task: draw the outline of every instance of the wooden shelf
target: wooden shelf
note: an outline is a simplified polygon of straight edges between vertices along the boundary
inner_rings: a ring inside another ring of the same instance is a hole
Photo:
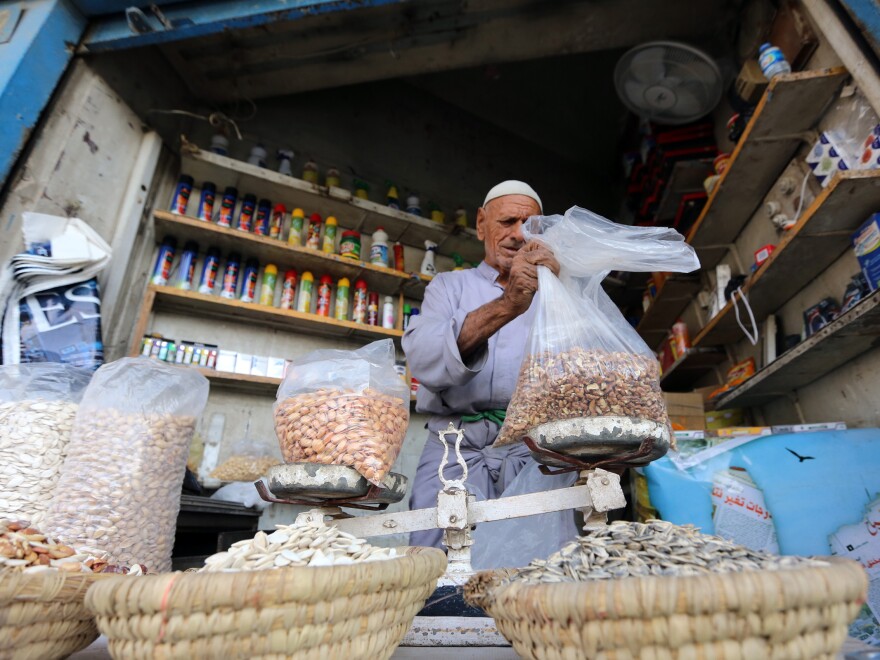
[[[726,359],[726,354],[721,351],[703,348],[691,348],[662,374],[660,381],[661,390],[671,392],[686,392],[692,390],[695,382],[704,375],[714,370],[716,366]]]
[[[458,252],[467,262],[479,262],[484,256],[483,246],[474,229],[444,225],[353,196],[351,192],[341,188],[320,186],[244,162],[202,150],[190,144],[185,144],[182,150],[182,172],[193,177],[198,188],[205,181],[212,181],[217,187],[218,200],[226,186],[235,186],[241,195],[251,194],[287,205],[289,211],[295,207],[303,208],[307,216],[316,211],[324,218],[334,215],[343,229],[354,229],[370,235],[380,226],[387,232],[391,241],[399,241],[403,244],[423,248],[425,239],[438,243],[438,253],[448,256]]]
[[[747,407],[764,405],[773,399],[808,385],[865,352],[880,344],[880,290],[874,293],[820,331],[791,349],[735,389],[720,398],[716,404],[716,408]]]
[[[878,206],[880,198],[880,169],[840,172],[806,210],[796,226],[789,230],[768,260],[753,275],[743,288],[758,324],[782,306],[836,260],[851,244],[851,235]],[[694,346],[707,346],[733,343],[744,336],[737,323],[732,305],[729,301],[694,339]],[[743,305],[740,301],[741,318],[745,319]]]
[[[655,349],[666,336],[672,326],[699,290],[701,285],[698,277],[676,274],[667,277],[651,304],[644,314],[636,329],[639,334],[646,342],[651,349]]]
[[[211,385],[234,391],[257,394],[274,394],[283,379],[252,375],[237,374],[204,368],[197,368],[210,381]]]
[[[771,81],[733,153],[724,174],[715,187],[704,208],[688,235],[688,242],[694,246],[704,269],[714,268],[722,259],[735,239],[754,214],[767,192],[802,144],[821,117],[835,92],[849,74],[842,66],[777,76]]]
[[[673,166],[668,182],[661,197],[655,216],[658,224],[662,224],[666,221],[674,219],[678,210],[682,196],[689,193],[700,192],[704,190],[703,183],[705,179],[713,173],[712,160],[699,159],[676,162]]]
[[[298,246],[292,246],[273,238],[252,234],[164,211],[153,211],[157,239],[169,234],[178,240],[178,246],[182,249],[184,242],[190,240],[197,242],[201,248],[216,247],[225,256],[234,251],[246,257],[254,256],[263,265],[273,262],[279,269],[279,281],[288,265],[294,267],[300,275],[306,270],[311,271],[317,281],[323,274],[350,278],[352,287],[356,279],[363,278],[372,289],[382,294],[391,295],[403,292],[408,297],[420,299],[430,278],[419,274],[411,274]]]
[[[151,308],[168,310],[190,315],[201,315],[230,320],[243,321],[255,321],[285,330],[301,332],[322,336],[345,337],[356,337],[372,340],[386,338],[398,340],[403,336],[404,331],[360,324],[349,321],[342,321],[292,310],[284,310],[255,303],[249,303],[162,286],[150,285],[147,291],[147,297],[154,296]]]

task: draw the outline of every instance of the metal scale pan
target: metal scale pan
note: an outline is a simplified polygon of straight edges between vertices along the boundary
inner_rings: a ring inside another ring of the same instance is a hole
[[[590,465],[611,464],[618,466],[643,466],[665,455],[670,447],[671,430],[668,425],[645,419],[619,416],[585,417],[550,422],[533,428],[527,435],[532,455],[541,464],[556,467],[568,467],[572,465],[571,459]]]
[[[371,490],[372,484],[353,468],[345,466],[313,463],[293,463],[274,466],[268,470],[268,488],[277,498],[293,500],[307,499],[332,505],[334,500],[356,500],[365,503],[390,504],[402,500],[407,490],[407,478],[401,474],[389,473],[384,480],[381,488]]]

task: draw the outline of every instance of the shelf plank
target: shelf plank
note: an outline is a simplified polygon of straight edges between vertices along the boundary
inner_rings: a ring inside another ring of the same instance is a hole
[[[661,390],[669,392],[687,392],[692,390],[696,381],[709,372],[713,371],[715,367],[726,359],[726,354],[721,351],[703,348],[691,348],[662,374],[660,381]]]
[[[474,229],[444,225],[356,197],[349,191],[341,188],[320,186],[241,161],[198,149],[188,143],[181,152],[182,172],[192,176],[198,185],[205,181],[212,181],[217,187],[218,200],[226,186],[235,186],[241,195],[248,193],[286,205],[289,211],[295,207],[303,208],[307,216],[314,212],[321,214],[322,218],[332,215],[336,217],[341,228],[354,229],[370,235],[380,226],[388,233],[390,240],[423,248],[425,240],[431,240],[438,244],[438,253],[449,256],[456,252],[469,262],[479,262],[484,256],[483,246]]]
[[[655,349],[663,339],[697,292],[701,286],[699,277],[677,274],[669,276],[665,281],[639,323],[636,329],[639,334],[646,342],[651,349]]]
[[[688,236],[688,242],[695,247],[704,269],[714,268],[724,256],[728,248],[751,218],[767,192],[803,142],[806,132],[814,128],[837,89],[849,74],[844,67],[837,67],[777,76],[771,81],[733,153],[723,176],[716,186]]]
[[[786,352],[769,365],[759,371],[750,379],[719,399],[715,408],[747,407],[764,405],[775,398],[806,386],[869,350],[880,346],[880,290],[874,293],[817,333]]]
[[[703,181],[713,173],[712,160],[699,159],[695,160],[678,161],[674,164],[667,184],[662,195],[655,216],[658,223],[673,219],[678,211],[682,195],[690,193],[703,191]]]
[[[157,239],[167,234],[176,237],[180,248],[186,240],[193,240],[203,248],[210,246],[218,248],[224,256],[233,251],[239,252],[245,257],[254,256],[263,265],[270,262],[279,267],[279,281],[283,279],[284,270],[291,265],[301,274],[306,270],[311,271],[317,281],[323,274],[350,278],[352,286],[357,278],[363,278],[373,290],[386,295],[393,295],[404,290],[409,297],[419,298],[423,296],[426,276],[407,273],[299,246],[292,246],[273,238],[248,233],[165,211],[153,211]]]
[[[880,170],[840,172],[814,201],[802,216],[797,225],[787,232],[779,246],[743,287],[756,320],[759,324],[782,306],[843,254],[851,245],[851,235],[877,207],[880,199]],[[733,306],[729,301],[695,338],[694,346],[708,346],[732,343],[742,338],[743,334],[736,321]],[[741,316],[744,311],[740,302]]]
[[[228,390],[254,394],[275,394],[280,384],[282,379],[253,375],[238,374],[200,367],[198,369],[211,383],[212,387],[216,386]]]
[[[185,291],[165,286],[149,285],[148,290],[155,293],[154,308],[178,311],[191,315],[195,313],[216,318],[244,321],[255,321],[274,327],[289,331],[302,332],[320,336],[353,337],[364,338],[372,340],[386,338],[399,339],[404,335],[401,330],[359,324],[349,321],[342,321],[293,310],[284,310],[255,303],[248,303],[190,291]]]

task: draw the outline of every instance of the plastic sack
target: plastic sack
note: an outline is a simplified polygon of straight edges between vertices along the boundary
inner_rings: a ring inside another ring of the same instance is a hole
[[[494,444],[500,446],[518,441],[532,429],[547,422],[584,417],[625,416],[669,424],[659,382],[659,365],[655,356],[602,289],[601,282],[612,269],[639,272],[687,272],[700,268],[694,249],[685,243],[682,235],[670,228],[622,226],[584,209],[574,206],[562,216],[533,216],[522,226],[526,241],[537,240],[552,250],[560,265],[559,279],[544,266],[538,266],[537,308],[519,378],[501,430]]]
[[[396,460],[405,436],[409,417],[409,390],[395,370],[395,354],[393,342],[388,339],[369,344],[355,351],[331,350],[317,350],[292,362],[279,389],[274,409],[276,434],[286,463],[307,462],[350,466],[373,484],[380,485]]]
[[[211,495],[209,499],[220,501],[230,502],[261,511],[273,505],[262,499],[252,483],[237,481],[225,485],[220,488]]]
[[[223,459],[211,472],[209,476],[222,482],[248,482],[248,486],[253,490],[253,482],[265,476],[269,468],[282,463],[278,457],[278,446],[274,442],[251,439],[242,439],[232,444],[223,454]]]
[[[75,420],[60,480],[49,507],[44,531],[77,549],[87,548],[109,553],[117,564],[145,564],[150,571],[170,571],[172,550],[188,451],[197,420],[205,406],[209,390],[208,380],[195,370],[174,366],[145,358],[124,358],[98,368],[85,392]]]
[[[92,376],[91,372],[68,365],[53,363],[44,364],[10,365],[0,367],[0,512],[4,517],[28,522],[32,527],[42,527],[47,506],[59,479],[79,401]]]

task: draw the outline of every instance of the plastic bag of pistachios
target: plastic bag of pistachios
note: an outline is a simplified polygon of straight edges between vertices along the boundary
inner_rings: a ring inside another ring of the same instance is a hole
[[[307,462],[350,466],[374,484],[380,485],[396,460],[406,433],[409,415],[409,390],[395,370],[395,352],[392,339],[376,341],[355,351],[329,350],[315,351],[292,362],[280,387],[274,409],[276,434],[286,463]]]
[[[524,239],[538,241],[551,249],[561,266],[558,278],[546,267],[538,266],[538,291],[533,305],[538,305],[517,384],[495,445],[505,445],[518,441],[533,429],[545,423],[568,419],[598,417],[629,417],[669,424],[659,382],[659,365],[653,353],[600,286],[602,281],[611,270],[639,272],[690,272],[700,267],[697,256],[681,234],[669,228],[625,226],[612,222],[585,209],[574,206],[563,215],[533,216],[523,226]]]

